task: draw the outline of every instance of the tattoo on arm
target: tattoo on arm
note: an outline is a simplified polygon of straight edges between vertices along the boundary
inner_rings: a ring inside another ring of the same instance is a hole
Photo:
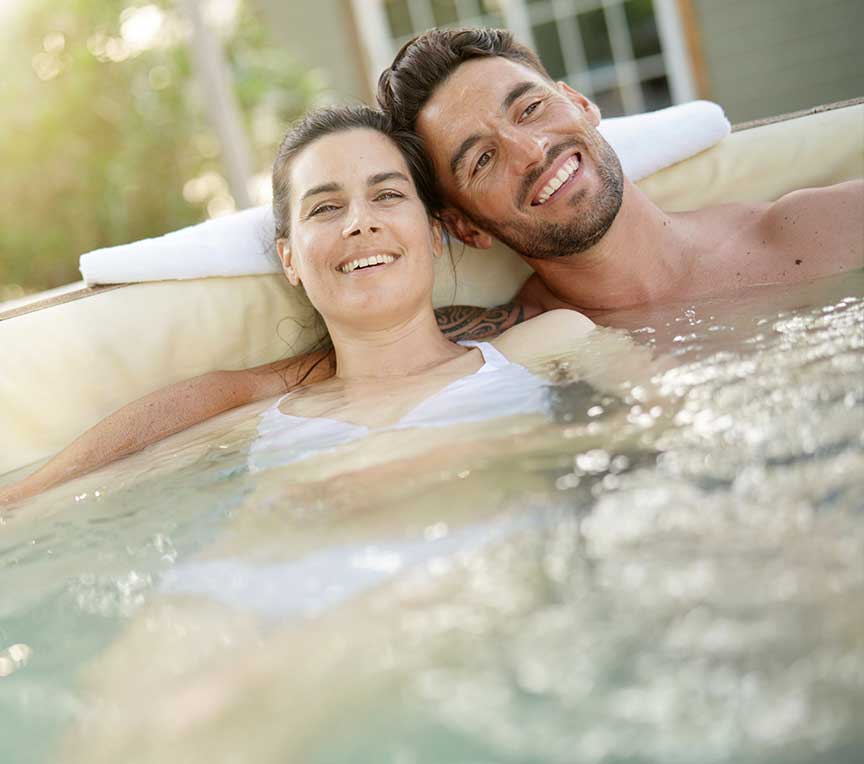
[[[470,306],[453,306],[438,308],[435,312],[439,329],[449,340],[480,340],[495,337],[507,329],[521,322],[527,318],[524,307],[521,303],[512,302],[489,309]]]

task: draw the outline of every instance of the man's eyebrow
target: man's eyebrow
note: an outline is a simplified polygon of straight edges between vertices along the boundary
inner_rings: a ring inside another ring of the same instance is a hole
[[[466,153],[482,138],[479,134],[473,134],[463,141],[451,159],[450,164],[450,169],[453,176],[458,178],[458,172]]]
[[[306,191],[301,198],[301,203],[310,197],[315,195],[337,191],[342,188],[340,185],[334,182],[330,182],[315,186]]]
[[[502,102],[502,111],[506,111],[516,100],[526,92],[532,89],[537,84],[533,82],[527,81],[516,85],[511,89]]]
[[[396,179],[405,181],[409,183],[409,179],[402,173],[397,171],[391,171],[389,172],[383,172],[370,176],[367,180],[367,186],[370,187],[387,181]]]

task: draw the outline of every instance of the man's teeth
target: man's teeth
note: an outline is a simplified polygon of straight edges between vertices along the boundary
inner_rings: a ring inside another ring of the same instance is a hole
[[[390,255],[379,254],[365,258],[359,258],[340,266],[341,273],[349,273],[357,269],[376,265],[392,263],[396,258]]]
[[[579,169],[580,163],[575,156],[569,159],[559,170],[557,174],[553,177],[541,191],[537,198],[536,205],[542,205]]]

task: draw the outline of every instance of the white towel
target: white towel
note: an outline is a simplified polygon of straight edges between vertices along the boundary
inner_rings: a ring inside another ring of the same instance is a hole
[[[80,270],[87,285],[224,276],[233,276],[277,273],[281,270],[273,243],[274,227],[271,208],[264,206],[225,216],[158,237],[94,251],[80,257]],[[717,143],[730,132],[730,125],[719,105],[704,101],[696,101],[645,114],[602,120],[599,130],[619,155],[624,173],[635,182],[663,168],[690,157]]]
[[[270,206],[262,206],[227,215],[154,238],[141,240],[128,244],[96,250],[80,256],[79,267],[85,282],[90,285],[223,276],[237,276],[276,273],[281,270],[273,242],[274,223]]]
[[[719,104],[706,101],[695,101],[649,113],[602,120],[598,129],[619,156],[624,174],[634,182],[638,181],[664,168],[695,155],[716,144],[730,133],[731,126]]]

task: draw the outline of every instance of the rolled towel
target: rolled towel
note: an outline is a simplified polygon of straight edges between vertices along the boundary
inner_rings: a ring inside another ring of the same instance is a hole
[[[80,257],[79,267],[85,282],[90,285],[222,276],[236,276],[266,274],[279,272],[280,266],[273,243],[274,224],[271,209],[266,205],[227,215],[157,237],[93,251]]]
[[[274,224],[270,207],[263,206],[228,215],[158,237],[94,251],[80,256],[80,270],[87,285],[275,273],[281,270],[273,243]],[[649,113],[602,120],[599,130],[618,154],[625,174],[635,182],[661,169],[697,154],[722,140],[730,131],[730,125],[719,105],[705,101],[696,101]]]
[[[731,126],[719,104],[707,101],[695,101],[652,112],[625,117],[602,119],[598,129],[619,156],[624,174],[631,180],[636,182],[664,168],[695,155],[716,144],[730,133]]]

